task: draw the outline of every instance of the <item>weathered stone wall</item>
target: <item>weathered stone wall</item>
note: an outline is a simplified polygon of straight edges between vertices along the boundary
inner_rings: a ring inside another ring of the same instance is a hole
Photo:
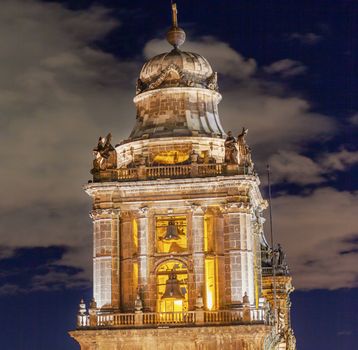
[[[157,329],[116,330],[100,330],[78,331],[70,332],[70,335],[80,343],[82,350],[185,350],[269,350],[269,348],[265,348],[265,341],[269,336],[272,328],[268,326],[255,325],[251,326],[232,326],[210,327],[192,327]]]
[[[137,119],[135,127],[130,136],[130,140],[144,137],[190,136],[200,134],[210,136],[214,135],[223,136],[225,133],[219,121],[218,107],[221,97],[217,92],[198,88],[166,88],[147,93],[140,94],[135,99],[137,111]]]
[[[142,299],[145,310],[155,312],[157,307],[156,266],[167,259],[180,259],[188,268],[188,285],[189,309],[194,310],[197,297],[201,294],[205,298],[205,258],[209,254],[210,258],[214,258],[217,264],[216,291],[218,306],[223,309],[240,304],[246,292],[249,297],[249,301],[253,305],[261,295],[255,291],[255,280],[254,267],[260,262],[253,259],[260,254],[254,254],[254,243],[253,214],[258,206],[265,205],[258,191],[252,190],[257,186],[255,177],[249,176],[236,177],[219,179],[213,178],[173,180],[150,181],[132,183],[104,184],[88,184],[89,191],[94,200],[94,209],[93,213],[95,245],[94,258],[94,296],[100,308],[107,307],[129,312],[133,312],[135,299],[138,291]],[[182,253],[157,253],[156,248],[155,215],[187,215],[187,251]],[[213,216],[214,238],[214,250],[204,252],[204,217],[206,212]]]
[[[93,220],[94,232],[94,265],[93,269],[94,275],[94,297],[99,308],[118,308],[120,304],[120,285],[119,278],[120,274],[119,253],[119,243],[118,239],[119,235],[119,210],[111,208],[112,209],[96,209],[92,211],[91,216]]]

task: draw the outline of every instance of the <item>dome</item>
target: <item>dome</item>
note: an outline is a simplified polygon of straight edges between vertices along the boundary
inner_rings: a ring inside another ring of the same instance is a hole
[[[145,63],[140,73],[137,86],[137,94],[145,91],[168,87],[194,87],[207,88],[213,90],[217,90],[217,79],[216,74],[212,69],[208,61],[202,56],[195,53],[182,51],[175,47],[172,51],[155,56]]]

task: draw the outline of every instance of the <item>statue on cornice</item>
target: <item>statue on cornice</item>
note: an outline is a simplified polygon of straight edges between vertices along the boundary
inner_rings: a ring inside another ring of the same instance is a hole
[[[286,262],[286,255],[282,248],[280,244],[278,244],[276,249],[274,250],[275,258],[276,267],[283,267],[287,265]]]
[[[252,165],[251,153],[251,149],[250,148],[247,144],[245,138],[248,132],[248,129],[244,128],[243,127],[241,134],[238,135],[237,143],[238,155],[238,161],[239,165],[245,166],[249,166]]]
[[[219,90],[218,85],[217,72],[214,72],[207,80],[207,87],[212,90],[217,91]]]
[[[237,148],[236,144],[237,142],[235,138],[235,137],[232,136],[232,132],[230,130],[224,144],[225,148],[225,162],[229,164],[237,164]]]
[[[115,148],[111,144],[111,138],[112,136],[110,132],[106,137],[99,137],[97,147],[93,151],[95,158],[93,162],[93,170],[96,171],[111,169],[116,168],[117,162],[117,156]]]

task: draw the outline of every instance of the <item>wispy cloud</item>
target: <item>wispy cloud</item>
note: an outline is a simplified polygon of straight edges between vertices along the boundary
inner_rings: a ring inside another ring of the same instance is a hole
[[[320,35],[312,32],[302,33],[298,33],[296,32],[289,35],[289,39],[297,41],[305,45],[314,45],[321,41],[324,38]]]
[[[121,24],[112,18],[110,12],[100,7],[94,7],[85,11],[72,11],[57,4],[27,0],[4,0],[0,14],[0,136],[4,146],[0,149],[2,182],[0,209],[0,242],[6,249],[0,250],[1,258],[8,259],[20,246],[30,249],[34,247],[69,246],[54,262],[44,263],[49,268],[30,276],[28,283],[36,289],[83,286],[91,277],[91,224],[87,214],[90,209],[90,201],[80,187],[90,178],[91,150],[99,135],[112,131],[115,143],[127,137],[135,121],[135,111],[132,101],[135,83],[142,63],[138,58],[129,62],[117,59],[95,47],[92,42],[101,38]],[[336,130],[334,121],[327,115],[312,111],[310,101],[292,91],[288,92],[287,86],[261,78],[257,61],[234,50],[229,44],[212,37],[200,37],[186,42],[182,49],[202,53],[219,73],[219,82],[224,99],[219,107],[222,121],[226,129],[238,133],[244,125],[250,129],[248,138],[257,167],[264,165],[270,157],[280,180],[303,185],[322,182],[327,172],[342,171],[355,162],[356,156],[347,151],[341,150],[313,159],[303,155],[303,146],[313,141],[323,141],[333,136]],[[343,226],[355,220],[354,214],[356,195],[327,188],[302,197],[286,195],[278,198],[275,203],[281,224],[277,226],[289,253],[289,257],[300,288],[352,286],[352,277],[356,270],[349,254],[339,256],[336,251],[323,249],[328,242],[342,242],[354,232],[354,223],[350,228]],[[338,277],[324,274],[318,279],[319,268],[307,272],[302,264],[307,259],[323,265],[333,257],[334,264],[341,267]],[[163,39],[147,42],[143,55],[148,56],[171,49]],[[3,284],[2,291],[7,293],[21,291],[22,286],[12,281]],[[275,66],[278,75],[300,65],[283,62]],[[307,44],[320,40],[309,34],[306,39]],[[301,240],[299,246],[294,241],[301,235],[307,236],[307,241]],[[341,243],[340,249],[349,249],[349,243]],[[76,270],[66,270],[63,266],[70,266]],[[331,235],[327,242],[327,229]],[[302,40],[296,34],[294,40]],[[20,272],[14,267],[13,272]]]
[[[71,248],[63,246],[51,246],[47,247],[20,248],[14,250],[12,255],[6,258],[0,259],[0,269],[3,273],[0,274],[0,295],[10,295],[22,293],[30,293],[40,291],[52,291],[68,289],[86,289],[90,287],[90,279],[86,275],[83,269],[73,267],[62,264],[61,259]]]
[[[270,74],[276,74],[284,78],[287,78],[303,74],[307,71],[307,67],[302,64],[301,62],[289,59],[283,59],[272,63],[264,68],[265,71]]]
[[[350,123],[355,126],[358,126],[358,113],[356,113],[352,115],[349,119]]]

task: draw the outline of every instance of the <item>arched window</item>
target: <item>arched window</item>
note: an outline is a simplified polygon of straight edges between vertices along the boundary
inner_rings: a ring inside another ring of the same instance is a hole
[[[156,275],[157,279],[157,308],[158,312],[180,312],[188,310],[188,276],[187,267],[183,262],[176,260],[168,260],[159,265]]]

